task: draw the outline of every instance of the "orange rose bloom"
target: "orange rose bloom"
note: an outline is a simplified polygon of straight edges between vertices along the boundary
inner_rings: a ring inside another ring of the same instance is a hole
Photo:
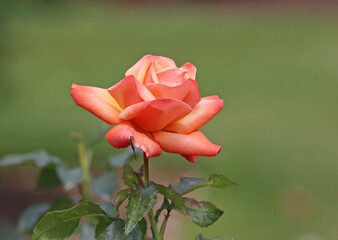
[[[212,96],[201,98],[196,80],[195,82],[196,69],[193,64],[187,63],[178,68],[172,59],[159,56],[146,55],[125,73],[126,77],[109,89],[98,88],[73,84],[71,90],[71,94],[76,103],[111,125],[117,124],[106,135],[107,140],[114,148],[124,148],[131,145],[130,138],[132,138],[135,146],[144,152],[147,158],[161,155],[161,149],[167,152],[180,154],[192,162],[196,162],[198,156],[214,156],[220,151],[221,147],[212,143],[198,130],[218,113],[223,108],[223,101],[216,96]]]

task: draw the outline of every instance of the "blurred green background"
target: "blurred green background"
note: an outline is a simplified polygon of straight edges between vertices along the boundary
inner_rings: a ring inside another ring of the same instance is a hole
[[[196,164],[191,164],[179,156],[166,154],[151,161],[152,166],[165,175],[167,170],[179,168],[182,172],[189,171],[190,176],[205,177],[215,172],[227,174],[242,185],[225,191],[209,189],[196,194],[200,200],[211,200],[224,210],[224,215],[216,224],[206,229],[201,229],[188,220],[180,229],[181,239],[192,239],[200,232],[209,237],[230,236],[237,240],[261,239],[328,240],[338,239],[338,107],[338,22],[337,11],[320,8],[261,6],[256,5],[202,4],[191,2],[171,4],[165,3],[110,3],[106,1],[6,1],[2,6],[0,48],[0,156],[11,153],[26,152],[42,148],[70,163],[76,160],[75,142],[70,137],[70,131],[79,131],[88,139],[92,138],[100,125],[100,120],[74,104],[70,94],[71,83],[108,88],[124,77],[124,72],[145,54],[161,55],[173,58],[179,66],[188,61],[196,65],[198,70],[197,78],[202,96],[218,94],[225,102],[222,112],[202,129],[210,140],[223,146],[221,153],[213,158],[200,157]],[[102,166],[107,156],[117,152],[104,140],[97,148],[95,154],[95,165]],[[177,181],[180,176],[173,176]]]

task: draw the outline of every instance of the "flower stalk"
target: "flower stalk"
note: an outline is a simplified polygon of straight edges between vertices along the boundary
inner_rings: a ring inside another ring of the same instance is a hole
[[[72,134],[77,143],[78,152],[79,156],[79,160],[82,171],[82,184],[81,186],[84,200],[91,200],[90,181],[91,183],[90,168],[93,151],[86,151],[84,142],[82,136],[78,133],[74,133]]]
[[[157,228],[157,225],[153,212],[152,208],[148,213],[149,220],[150,222],[153,235],[154,239],[157,240],[162,240],[163,238],[163,236],[161,236]],[[144,155],[143,161],[144,163],[144,181],[145,185],[148,185],[149,183],[149,161],[145,154]]]

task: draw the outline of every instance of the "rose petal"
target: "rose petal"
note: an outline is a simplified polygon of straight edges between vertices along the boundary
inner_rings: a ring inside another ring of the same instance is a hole
[[[198,84],[195,80],[189,79],[179,85],[173,86],[169,86],[165,84],[161,83],[157,83],[147,84],[146,86],[151,93],[152,93],[155,98],[171,98],[181,100],[185,102],[191,106],[192,107],[194,107],[201,99],[199,91]]]
[[[176,68],[175,62],[171,59],[166,57],[149,55],[147,55],[143,57],[133,66],[125,73],[125,76],[133,75],[140,83],[144,84],[146,77],[151,66],[153,66],[153,70],[156,72],[163,70],[167,70],[172,68]],[[150,80],[148,76],[148,81],[150,81],[151,83],[151,78]]]
[[[218,96],[211,96],[202,98],[200,102],[193,108],[191,113],[176,122],[174,122],[165,127],[164,130],[187,134],[192,132],[198,129],[204,125],[209,121],[222,109],[223,105],[223,100],[219,99]]]
[[[157,99],[148,103],[148,104],[143,111],[138,111],[138,114],[133,120],[136,124],[145,130],[150,132],[159,130],[167,125],[172,122],[182,118],[191,112],[191,107],[187,104],[179,100],[173,99]]]
[[[212,143],[199,131],[195,131],[189,134],[184,134],[162,131],[152,132],[155,139],[160,145],[163,150],[167,152],[181,154],[187,156],[187,155],[204,156],[215,156],[220,151],[222,147]]]
[[[85,86],[74,84],[72,84],[71,90],[71,94],[77,105],[78,105],[92,113],[101,119],[109,124],[115,124],[120,121],[119,116],[121,110],[122,110],[116,101],[109,93],[106,89],[99,88],[95,87]]]
[[[157,75],[155,71],[155,69],[152,63],[151,65],[145,76],[143,84],[146,85],[144,84],[154,83],[158,83],[158,80]]]
[[[181,155],[188,160],[190,162],[195,163],[197,160],[198,156],[194,155]]]
[[[140,129],[136,126],[129,122],[124,122],[114,127],[106,134],[106,138],[109,143],[114,147],[120,149],[118,148],[123,148],[127,147],[131,145],[130,138],[132,137],[135,147],[139,148],[145,153],[147,158],[153,157],[161,155],[161,149],[159,145],[153,138],[151,134],[147,133]]]
[[[151,61],[148,60],[152,58],[152,55],[145,55],[134,65],[129,69],[126,71],[125,76],[133,75],[134,77],[142,83],[148,70],[151,65]]]
[[[185,80],[185,76],[188,72],[184,70],[177,68],[173,69],[171,69],[157,73],[158,82],[164,83],[168,85],[172,85],[174,86],[180,84]]]
[[[194,65],[188,62],[186,63],[182,66],[179,68],[181,69],[185,71],[186,71],[185,80],[187,79],[191,79],[195,80],[196,74],[197,69],[196,68]]]
[[[111,95],[118,103],[121,107],[123,109],[124,109],[129,106],[139,102],[146,101],[154,100],[155,99],[153,95],[151,94],[149,90],[138,81],[136,79],[134,76],[127,76],[122,80],[112,87],[108,89],[108,91]]]
[[[119,118],[125,120],[130,120],[134,118],[140,114],[140,113],[144,111],[147,106],[149,105],[149,101],[145,102],[141,102],[134,104],[130,106],[125,109],[120,113]]]

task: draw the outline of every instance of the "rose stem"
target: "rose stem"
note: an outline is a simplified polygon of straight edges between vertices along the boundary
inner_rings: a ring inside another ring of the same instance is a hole
[[[153,236],[155,239],[156,240],[160,240],[162,239],[159,233],[157,228],[157,224],[154,217],[152,208],[148,213],[149,220],[151,225]],[[148,185],[149,183],[149,161],[144,152],[144,177],[145,185]]]

